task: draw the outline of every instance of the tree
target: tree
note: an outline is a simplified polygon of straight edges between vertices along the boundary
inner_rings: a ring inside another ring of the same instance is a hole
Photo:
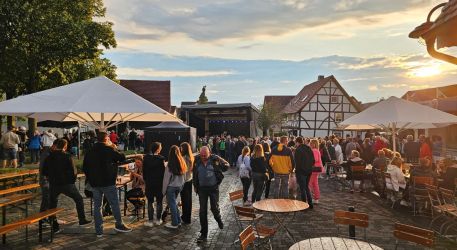
[[[208,98],[207,98],[205,93],[206,91],[206,86],[203,86],[202,91],[202,92],[199,97],[199,100],[196,102],[199,104],[207,104],[208,102]]]
[[[116,46],[112,23],[96,21],[104,17],[106,10],[103,6],[103,0],[76,0],[72,1],[60,0],[47,1],[37,0],[0,0],[0,28],[2,35],[0,39],[0,91],[6,94],[6,99],[10,99],[23,94],[28,94],[96,76],[105,75],[111,78],[115,78],[115,66],[107,59],[103,58],[103,48],[108,49]]]
[[[260,112],[259,116],[257,120],[257,123],[260,129],[262,129],[263,136],[266,136],[268,131],[270,130],[273,125],[279,125],[281,122],[284,116],[278,108],[271,104],[266,103],[263,105],[259,106]]]

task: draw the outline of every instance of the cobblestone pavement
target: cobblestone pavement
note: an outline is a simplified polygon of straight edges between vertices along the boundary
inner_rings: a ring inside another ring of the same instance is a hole
[[[25,229],[7,234],[7,245],[0,245],[0,249],[84,249],[88,250],[103,249],[174,249],[239,249],[238,245],[232,244],[240,230],[235,220],[232,208],[227,194],[241,188],[241,184],[234,170],[229,170],[220,188],[220,204],[222,216],[225,226],[223,230],[219,230],[209,211],[209,237],[206,243],[198,245],[195,241],[199,233],[198,207],[197,195],[193,200],[192,224],[183,226],[177,230],[168,229],[163,226],[150,228],[143,226],[143,218],[138,222],[127,216],[123,220],[135,230],[127,234],[116,234],[113,229],[113,218],[105,219],[105,237],[96,239],[92,224],[84,229],[77,225],[77,218],[74,203],[68,198],[61,195],[59,206],[67,209],[58,219],[64,221],[63,232],[57,235],[52,243],[39,244],[37,237],[37,226],[29,226],[29,242],[24,241]],[[286,220],[287,226],[297,240],[317,237],[336,236],[337,230],[333,222],[333,211],[339,209],[345,210],[350,206],[354,206],[357,212],[369,213],[370,219],[370,225],[367,231],[367,241],[386,249],[394,249],[395,241],[392,232],[394,223],[399,222],[427,227],[429,219],[424,217],[413,217],[411,213],[407,208],[394,210],[383,200],[370,193],[351,193],[336,190],[330,181],[320,179],[321,195],[320,203],[313,210],[297,213],[295,217],[289,216]],[[274,238],[273,249],[287,249],[293,244],[283,232],[279,232]],[[457,249],[457,245],[439,238],[436,249]],[[23,215],[19,209],[10,209],[7,214],[9,220],[14,220]],[[266,214],[262,220],[263,224],[272,225],[272,216]],[[422,248],[404,243],[398,249],[422,249]],[[35,199],[31,210],[37,211],[39,206],[39,199]],[[90,210],[89,200],[85,199],[87,214]],[[341,232],[347,235],[347,228],[342,227]],[[362,231],[357,230],[357,236],[363,236]],[[44,235],[46,239],[50,235]]]

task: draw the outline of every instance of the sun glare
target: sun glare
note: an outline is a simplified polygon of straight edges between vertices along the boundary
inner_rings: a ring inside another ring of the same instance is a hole
[[[408,72],[408,76],[414,78],[430,77],[432,76],[439,75],[441,72],[441,70],[439,66],[437,65],[431,65],[429,66],[425,66],[413,69]]]

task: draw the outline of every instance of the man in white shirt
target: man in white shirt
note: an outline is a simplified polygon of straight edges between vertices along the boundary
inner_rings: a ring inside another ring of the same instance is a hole
[[[336,137],[334,140],[333,138],[333,146],[335,150],[336,160],[337,164],[342,164],[343,160],[343,154],[341,146],[339,145],[339,141]]]
[[[18,144],[20,143],[20,139],[18,135],[15,132],[15,128],[11,126],[8,127],[8,132],[3,135],[0,141],[0,142],[3,146],[4,159],[2,168],[6,168],[8,159],[11,162],[7,165],[11,165],[14,168],[18,167],[17,166],[17,156]]]

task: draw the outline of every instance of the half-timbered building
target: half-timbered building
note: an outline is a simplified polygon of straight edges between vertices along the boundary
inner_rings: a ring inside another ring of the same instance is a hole
[[[319,76],[317,81],[307,85],[284,107],[283,112],[287,115],[283,123],[282,129],[292,135],[310,137],[322,137],[334,134],[342,133],[338,126],[340,122],[352,116],[360,111],[359,103],[345,91],[333,75],[327,77]]]

